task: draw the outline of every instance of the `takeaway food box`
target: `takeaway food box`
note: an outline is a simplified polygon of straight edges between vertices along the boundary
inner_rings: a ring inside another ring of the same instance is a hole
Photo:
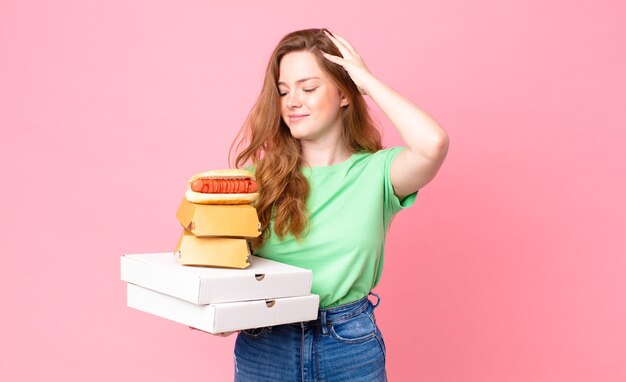
[[[194,204],[183,198],[176,214],[177,219],[181,223],[183,230],[175,250],[178,263],[188,265],[211,266],[237,268],[247,268],[250,264],[250,258],[251,253],[247,239],[255,238],[261,234],[260,225],[256,209],[250,205],[210,205]]]
[[[194,204],[183,198],[176,213],[176,217],[183,227],[194,235],[200,237],[229,237],[252,238],[258,237],[261,234],[260,225],[256,209],[249,205],[210,205]]]
[[[131,284],[127,284],[127,296],[128,306],[161,317],[212,333],[218,333],[311,320],[317,317],[319,299],[318,295],[312,295],[272,299],[202,305],[198,305]]]
[[[250,267],[243,269],[187,266],[178,264],[173,253],[128,254],[121,257],[121,279],[127,282],[127,303],[130,307],[203,330],[215,333],[317,319],[319,296],[310,294],[312,271],[253,256]]]
[[[246,239],[242,239],[227,237],[197,237],[187,230],[183,230],[175,250],[174,254],[178,263],[185,265],[191,265],[221,267],[239,268],[243,269],[249,267],[251,252]]]

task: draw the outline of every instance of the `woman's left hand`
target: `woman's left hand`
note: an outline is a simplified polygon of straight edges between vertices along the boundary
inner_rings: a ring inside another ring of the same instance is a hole
[[[448,149],[448,138],[446,133],[433,118],[409,99],[403,96],[372,75],[355,49],[344,39],[337,35],[326,32],[328,37],[337,47],[344,58],[324,53],[326,59],[343,67],[347,72],[362,94],[367,94],[376,103],[397,129],[404,141],[407,148],[398,154],[392,164],[389,174],[395,195],[401,199],[425,186],[437,173],[446,156]]]
[[[331,34],[326,31],[326,34],[339,50],[344,58],[323,52],[324,57],[330,61],[341,66],[346,70],[361,93],[365,95],[368,94],[367,89],[367,83],[373,76],[356,50],[343,38],[335,33]]]

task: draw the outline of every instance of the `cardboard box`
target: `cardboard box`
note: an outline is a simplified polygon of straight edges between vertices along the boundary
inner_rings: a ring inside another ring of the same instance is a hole
[[[179,264],[220,267],[239,268],[246,268],[250,265],[249,260],[251,253],[247,240],[239,238],[205,237],[196,237],[191,232],[184,230],[174,251],[175,256]]]
[[[265,300],[225,303],[205,305],[198,305],[145,288],[129,283],[127,287],[127,303],[129,307],[212,333],[217,333],[297,322],[313,320],[317,318],[319,302],[319,296],[313,295]]]
[[[234,237],[255,238],[261,234],[259,219],[255,208],[249,205],[209,205],[195,204],[183,199],[176,214],[177,218],[184,228],[197,236],[223,236]]]
[[[178,264],[172,253],[152,253],[150,254],[137,254],[121,256],[121,280],[157,291],[198,305],[227,302],[268,299],[301,296],[310,294],[313,273],[309,270],[253,256],[250,257],[251,266],[246,269],[213,268],[207,267],[191,267]]]

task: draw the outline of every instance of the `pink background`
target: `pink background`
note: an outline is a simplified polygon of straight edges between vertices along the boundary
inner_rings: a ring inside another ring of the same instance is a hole
[[[280,37],[294,29],[327,26],[347,38],[361,52],[372,72],[433,114],[449,132],[452,150],[437,179],[423,189],[415,206],[397,216],[389,235],[385,273],[377,291],[383,298],[377,314],[388,345],[388,371],[391,381],[626,381],[626,199],[626,132],[626,7],[619,1],[475,1],[454,0],[403,2],[386,1],[322,2],[270,1],[48,1],[0,0],[0,102],[2,263],[0,267],[0,380],[132,381],[232,380],[232,338],[213,337],[125,307],[125,284],[119,280],[119,257],[124,253],[172,251],[181,230],[174,215],[189,175],[206,169],[227,167],[227,149],[258,94],[268,56]],[[374,108],[388,146],[402,143],[392,125]]]

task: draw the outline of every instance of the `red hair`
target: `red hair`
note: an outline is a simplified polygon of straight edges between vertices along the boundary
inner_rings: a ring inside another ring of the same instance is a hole
[[[270,221],[274,218],[274,231],[281,239],[289,232],[299,240],[308,223],[306,212],[306,202],[309,192],[309,184],[300,170],[302,163],[302,154],[299,140],[292,137],[289,129],[281,117],[281,102],[277,86],[281,59],[288,53],[304,51],[313,54],[319,66],[332,80],[348,101],[348,105],[342,108],[340,112],[343,121],[345,142],[351,152],[376,152],[382,148],[380,133],[375,127],[369,115],[366,102],[347,72],[340,66],[329,61],[323,57],[322,51],[339,57],[343,56],[334,44],[325,34],[326,29],[308,29],[289,33],[281,40],[273,52],[268,64],[262,89],[256,103],[249,114],[241,130],[231,145],[231,151],[245,146],[236,157],[235,166],[239,167],[251,160],[255,167],[256,178],[259,185],[259,197],[255,205],[262,225],[263,233],[253,243],[255,248],[261,246],[271,234],[269,227]]]

